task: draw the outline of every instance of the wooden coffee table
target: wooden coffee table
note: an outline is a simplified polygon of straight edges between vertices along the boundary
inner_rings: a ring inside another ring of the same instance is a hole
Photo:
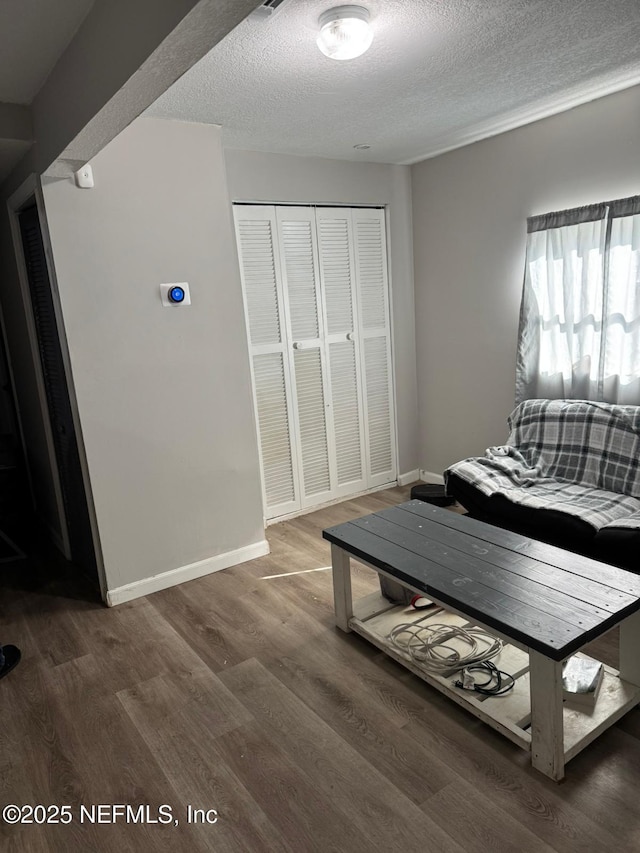
[[[331,542],[336,623],[342,630],[357,632],[423,679],[531,753],[533,766],[554,780],[563,779],[565,763],[640,701],[640,576],[416,500],[324,530],[323,537]],[[480,626],[506,643],[495,664],[515,677],[515,688],[504,696],[484,697],[452,686],[452,676],[429,673],[389,643],[387,634],[399,622],[431,620],[437,623]],[[562,696],[562,662],[616,625],[620,625],[620,670],[605,666],[604,682],[594,707],[568,707]],[[434,615],[394,605],[377,592],[354,603],[351,592],[350,557],[436,602],[442,609]]]

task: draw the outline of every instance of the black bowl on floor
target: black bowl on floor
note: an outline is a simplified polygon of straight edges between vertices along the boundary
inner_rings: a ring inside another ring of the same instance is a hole
[[[446,495],[444,485],[438,484],[421,484],[411,488],[411,499],[417,499],[442,507],[450,506],[455,503],[455,498]]]

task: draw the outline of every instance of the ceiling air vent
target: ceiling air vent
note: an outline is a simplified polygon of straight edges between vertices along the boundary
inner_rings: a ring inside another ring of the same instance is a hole
[[[266,19],[272,16],[283,6],[287,4],[290,0],[264,0],[261,6],[260,6],[251,13],[251,17]]]

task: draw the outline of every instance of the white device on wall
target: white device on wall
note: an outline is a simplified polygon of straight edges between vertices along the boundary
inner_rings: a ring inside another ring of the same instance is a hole
[[[166,283],[160,285],[160,290],[162,305],[166,307],[181,307],[191,305],[189,286],[188,282],[181,282],[177,283]]]
[[[74,173],[76,186],[80,188],[94,188],[94,181],[92,167],[88,164],[87,164]]]

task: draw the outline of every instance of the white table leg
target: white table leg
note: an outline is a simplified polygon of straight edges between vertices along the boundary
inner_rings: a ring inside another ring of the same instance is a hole
[[[619,672],[621,679],[640,687],[640,610],[627,617],[620,625],[619,654]]]
[[[557,781],[564,777],[564,749],[562,687],[562,662],[556,662],[530,649],[531,740],[532,765],[547,776]]]
[[[334,597],[335,620],[337,626],[346,632],[350,632],[349,621],[353,614],[353,607],[351,583],[350,562],[349,554],[338,546],[332,543],[331,550]]]

